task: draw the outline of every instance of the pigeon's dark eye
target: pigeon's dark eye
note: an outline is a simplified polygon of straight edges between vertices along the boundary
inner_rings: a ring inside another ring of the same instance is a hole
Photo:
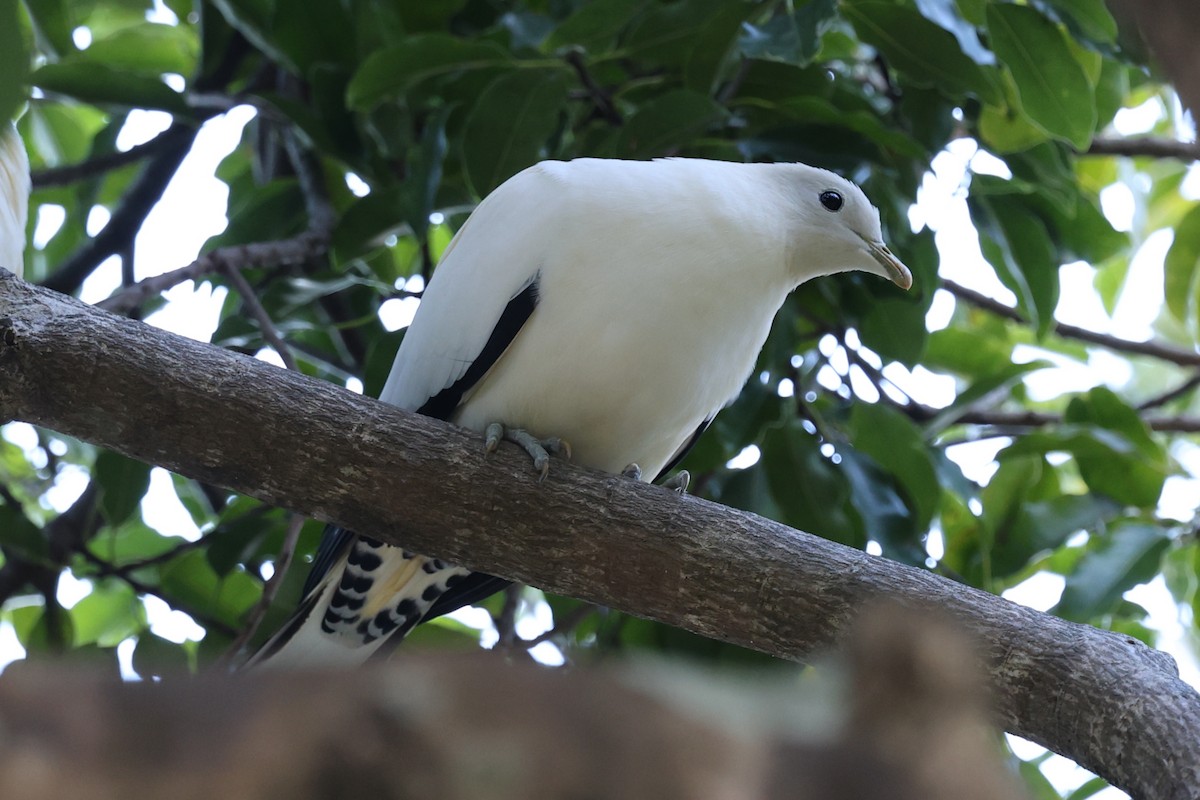
[[[842,195],[836,191],[828,190],[822,192],[819,196],[820,203],[828,210],[832,212],[837,212],[842,208],[844,201]]]

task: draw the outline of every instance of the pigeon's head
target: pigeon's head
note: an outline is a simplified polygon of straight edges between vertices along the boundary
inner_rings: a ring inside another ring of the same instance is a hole
[[[888,248],[883,241],[879,213],[856,184],[830,171],[796,164],[788,178],[788,194],[792,207],[794,225],[788,255],[791,269],[801,281],[817,276],[850,271],[865,271],[885,277],[904,290],[912,286],[912,273]]]

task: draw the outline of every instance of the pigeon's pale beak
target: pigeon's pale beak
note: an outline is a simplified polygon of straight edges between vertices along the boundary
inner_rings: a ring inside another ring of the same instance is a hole
[[[871,255],[882,267],[887,277],[900,288],[907,290],[911,288],[913,281],[911,272],[889,249],[883,242],[864,240]]]

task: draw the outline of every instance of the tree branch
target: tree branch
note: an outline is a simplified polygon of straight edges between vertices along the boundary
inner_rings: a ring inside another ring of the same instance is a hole
[[[1200,160],[1200,145],[1196,142],[1187,142],[1171,139],[1152,137],[1134,137],[1130,138],[1095,138],[1083,155],[1111,155],[1132,157],[1145,156],[1157,158],[1174,158],[1186,161]]]
[[[1018,411],[1009,411],[993,409],[969,409],[954,416],[954,424],[970,424],[1016,430],[1025,430],[1064,423],[1061,414],[1026,410]],[[1153,430],[1162,432],[1189,433],[1200,432],[1200,417],[1184,415],[1174,416],[1143,416],[1143,421]],[[914,403],[907,405],[894,404],[900,409],[916,420],[927,421],[942,415],[942,410]]]
[[[188,280],[197,280],[210,273],[228,268],[243,270],[249,268],[301,263],[324,252],[328,242],[308,231],[294,238],[226,247],[211,251],[188,265],[141,281],[129,288],[101,301],[97,307],[116,313],[125,313],[154,296]]]
[[[161,150],[145,168],[135,184],[130,188],[121,204],[114,212],[102,231],[84,245],[43,282],[44,286],[69,295],[77,290],[87,276],[105,259],[123,251],[136,235],[147,215],[158,201],[189,151],[199,129],[191,124],[177,121],[155,141],[162,140]]]
[[[570,48],[563,57],[567,64],[573,68],[592,102],[598,116],[603,119],[612,126],[619,127],[624,124],[624,118],[616,107],[610,92],[597,84],[591,74],[584,59],[584,51],[579,48]]]
[[[889,597],[909,607],[949,612],[977,638],[996,692],[999,718],[1007,729],[1068,756],[1141,799],[1190,798],[1200,781],[1200,695],[1180,680],[1172,658],[1129,637],[1058,619],[924,571],[872,556],[750,514],[616,476],[557,462],[550,479],[540,484],[522,454],[509,445],[486,457],[479,434],[390,407],[322,382],[108,313],[0,272],[0,419],[22,419],[432,556],[783,657],[800,660],[842,638],[848,621],[873,598]]]
[[[1092,343],[1120,352],[1126,352],[1149,356],[1182,366],[1200,367],[1200,353],[1166,344],[1153,341],[1137,342],[1067,324],[1055,322],[1050,329],[1058,336]],[[1017,310],[983,294],[943,278],[940,286],[955,296],[987,311],[1011,320],[1027,324],[1027,320]]]
[[[156,154],[171,140],[165,133],[127,150],[95,156],[79,163],[47,168],[33,172],[31,176],[33,189],[38,189],[66,185],[111,171]]]
[[[229,275],[256,315],[261,306],[254,308],[255,299],[238,273],[248,268],[298,264],[320,257],[327,253],[336,215],[317,182],[317,170],[298,149],[294,142],[289,141],[289,149],[304,196],[308,222],[305,231],[292,238],[219,248],[199,257],[190,264],[172,271],[147,278],[100,302],[98,306],[114,313],[128,313],[152,297],[188,280],[197,280],[213,272],[220,271]],[[272,345],[288,350],[280,338],[271,336],[274,326],[264,313],[259,319],[264,335]],[[280,351],[280,357],[286,360],[291,355]]]

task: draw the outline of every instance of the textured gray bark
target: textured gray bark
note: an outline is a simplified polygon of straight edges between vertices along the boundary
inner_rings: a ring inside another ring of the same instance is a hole
[[[392,408],[324,383],[91,308],[0,272],[0,419],[23,420],[427,554],[787,658],[799,659],[838,640],[858,609],[873,598],[888,597],[912,607],[949,611],[981,642],[1005,728],[1064,754],[1142,799],[1193,798],[1200,792],[1200,696],[1178,678],[1173,659],[1128,637],[1053,618],[947,579],[820,539],[757,516],[559,462],[541,485],[524,457],[511,447],[485,458],[479,435]]]

